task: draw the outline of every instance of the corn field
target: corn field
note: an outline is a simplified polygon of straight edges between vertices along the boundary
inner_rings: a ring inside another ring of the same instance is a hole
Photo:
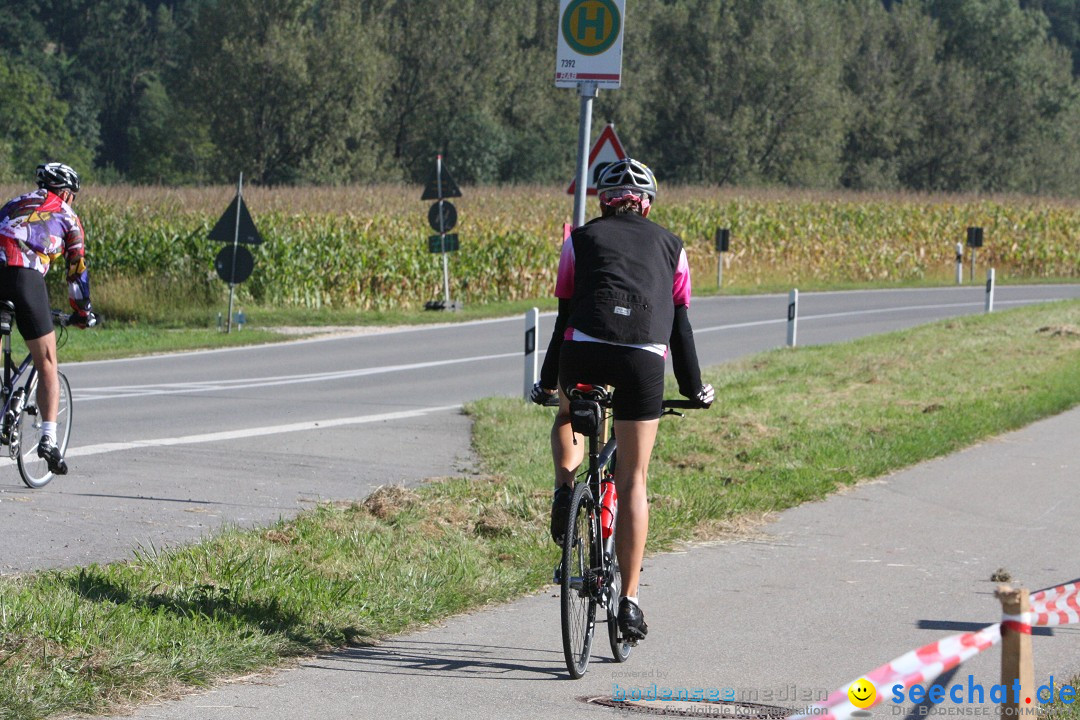
[[[955,270],[955,243],[964,241],[966,226],[983,226],[986,245],[978,251],[979,268],[995,267],[999,280],[1080,277],[1080,203],[1037,198],[799,193],[792,191],[748,191],[663,187],[652,217],[684,239],[698,291],[715,288],[717,261],[713,238],[717,227],[731,228],[731,249],[725,254],[724,285],[735,287],[861,283],[949,282]],[[246,188],[245,201],[265,242],[251,248],[255,261],[254,273],[237,291],[241,300],[253,305],[371,309],[414,308],[442,296],[442,266],[439,255],[428,253],[428,201],[420,201],[421,189],[412,185],[339,188]],[[183,288],[185,296],[213,301],[228,290],[214,270],[214,258],[224,245],[206,238],[236,191],[227,187],[180,189],[89,187],[81,194],[76,207],[86,225],[94,286],[136,281],[160,287]],[[563,225],[571,217],[573,200],[560,187],[520,186],[505,188],[463,188],[464,197],[455,199],[461,250],[450,255],[451,296],[470,304],[548,296],[553,290]],[[595,200],[590,200],[589,217],[595,212]]]

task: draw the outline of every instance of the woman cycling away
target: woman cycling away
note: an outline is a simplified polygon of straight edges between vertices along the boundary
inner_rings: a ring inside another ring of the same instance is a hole
[[[612,404],[618,455],[614,478],[619,499],[616,532],[616,552],[623,580],[617,620],[623,636],[638,641],[647,635],[647,627],[637,599],[640,572],[648,531],[647,472],[662,409],[666,352],[670,349],[680,393],[708,408],[714,397],[712,386],[702,383],[688,311],[691,291],[689,267],[681,239],[646,218],[657,193],[655,177],[646,165],[626,157],[607,167],[597,182],[601,216],[574,230],[562,247],[555,294],[559,299],[558,316],[539,379],[531,398],[541,404],[561,387],[560,405],[550,436],[556,476],[551,529],[553,540],[560,542],[566,523],[576,471],[583,459],[584,443],[574,441],[566,390],[579,383],[613,386]]]
[[[42,412],[41,436],[36,453],[47,461],[50,471],[58,475],[67,474],[67,465],[55,441],[59,394],[55,335],[44,274],[48,272],[51,262],[62,255],[66,258],[69,299],[73,311],[70,322],[83,329],[97,322],[90,305],[88,276],[86,270],[83,226],[71,206],[80,187],[79,175],[70,167],[60,163],[48,163],[36,167],[37,190],[12,199],[0,208],[0,299],[14,303],[16,324],[30,352],[39,377],[37,399]]]

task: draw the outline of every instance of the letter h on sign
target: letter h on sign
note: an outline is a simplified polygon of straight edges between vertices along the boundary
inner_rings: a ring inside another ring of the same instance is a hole
[[[605,10],[603,6],[593,8],[593,17],[589,18],[589,9],[584,4],[578,9],[577,28],[577,39],[583,43],[587,42],[587,31],[591,29],[593,32],[593,41],[597,42],[605,36],[606,21],[605,14]]]

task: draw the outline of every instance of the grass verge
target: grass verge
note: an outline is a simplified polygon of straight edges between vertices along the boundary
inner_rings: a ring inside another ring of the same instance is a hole
[[[434,481],[416,489],[384,488],[363,502],[328,504],[268,528],[227,530],[197,545],[169,551],[141,550],[128,562],[0,578],[0,718],[42,718],[70,712],[96,713],[279,663],[285,658],[382,637],[488,603],[504,601],[545,585],[557,555],[546,530],[550,493],[547,440],[552,411],[502,397],[470,404],[475,442],[487,474]],[[650,477],[652,551],[690,539],[715,537],[754,519],[1065,410],[1080,402],[1080,302],[1067,302],[957,319],[840,345],[774,351],[706,372],[719,397],[714,409],[664,421]]]
[[[1053,702],[1040,705],[1040,717],[1046,720],[1080,720],[1080,701],[1076,697],[1077,688],[1080,688],[1080,674],[1063,683],[1056,683],[1053,687]],[[1061,693],[1064,686],[1074,689],[1072,694],[1066,693],[1067,702],[1063,701]],[[1045,698],[1045,692],[1041,697]]]

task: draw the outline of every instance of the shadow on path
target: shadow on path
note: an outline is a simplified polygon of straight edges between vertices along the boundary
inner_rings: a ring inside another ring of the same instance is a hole
[[[444,676],[462,679],[489,680],[515,680],[524,681],[570,679],[563,662],[562,652],[558,650],[462,643],[426,642],[417,640],[399,639],[371,646],[358,646],[323,656],[305,665],[314,668],[329,670],[398,675]],[[613,663],[610,659],[594,656],[593,663]]]

